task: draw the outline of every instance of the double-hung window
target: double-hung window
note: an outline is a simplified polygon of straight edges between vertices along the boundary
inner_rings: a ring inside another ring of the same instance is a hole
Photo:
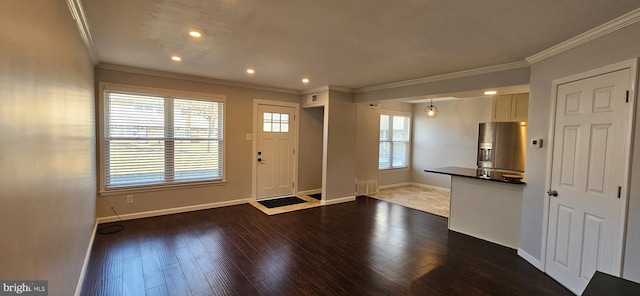
[[[112,190],[188,184],[223,180],[224,130],[224,97],[203,94],[175,92],[148,88],[140,88],[108,84],[103,84],[102,104],[101,139],[101,192],[107,192]]]
[[[386,111],[382,111],[380,117],[380,129],[379,152],[379,170],[402,168],[408,168],[409,164],[410,146],[410,123],[411,119],[409,114],[399,113]]]

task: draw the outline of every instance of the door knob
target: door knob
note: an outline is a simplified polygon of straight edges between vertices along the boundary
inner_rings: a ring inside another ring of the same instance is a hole
[[[551,190],[547,191],[548,196],[558,197],[556,196],[558,196],[558,192],[555,190]]]

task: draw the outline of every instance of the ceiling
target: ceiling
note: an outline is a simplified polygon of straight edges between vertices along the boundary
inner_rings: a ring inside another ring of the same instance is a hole
[[[236,82],[302,91],[328,85],[353,89],[521,61],[530,56],[640,7],[639,0],[482,0],[464,0],[446,1],[430,0],[396,1],[374,0],[209,0],[81,0],[100,62],[199,76]],[[187,34],[192,30],[198,30],[204,36],[195,39]],[[182,62],[171,61],[173,55],[181,56]],[[253,75],[245,73],[247,68],[256,69]],[[306,84],[301,82],[302,77],[311,80]]]

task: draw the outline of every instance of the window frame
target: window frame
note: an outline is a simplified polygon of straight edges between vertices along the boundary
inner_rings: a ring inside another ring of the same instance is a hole
[[[394,170],[409,170],[411,167],[412,139],[412,113],[406,112],[386,110],[381,110],[378,119],[379,124],[378,127],[378,171],[382,173],[383,172],[390,172]],[[408,118],[409,122],[407,128],[407,133],[408,137],[406,141],[392,141],[393,132],[389,132],[389,140],[383,141],[380,138],[380,125],[383,115],[386,115],[390,117],[389,122],[389,130],[392,131],[393,129],[393,116],[400,116]],[[406,166],[393,166],[393,142],[399,142],[406,143],[407,147],[406,150]],[[380,144],[383,142],[391,143],[389,146],[391,151],[389,161],[389,167],[384,168],[380,168]]]
[[[227,110],[226,96],[223,95],[186,91],[129,85],[104,82],[100,82],[98,90],[98,104],[97,108],[98,114],[97,123],[97,153],[98,187],[98,192],[100,196],[106,196],[167,190],[207,186],[217,186],[226,184],[226,130]],[[174,99],[193,99],[197,100],[222,102],[222,135],[221,180],[190,181],[145,185],[124,186],[119,188],[106,189],[106,167],[105,118],[107,110],[105,110],[105,90],[139,93],[157,96],[170,97]]]

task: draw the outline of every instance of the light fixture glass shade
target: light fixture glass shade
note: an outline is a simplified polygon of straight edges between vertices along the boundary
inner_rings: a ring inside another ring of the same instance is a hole
[[[437,107],[432,104],[432,102],[431,101],[430,105],[425,108],[424,112],[426,117],[429,118],[434,118],[437,116],[438,112],[438,111]]]

